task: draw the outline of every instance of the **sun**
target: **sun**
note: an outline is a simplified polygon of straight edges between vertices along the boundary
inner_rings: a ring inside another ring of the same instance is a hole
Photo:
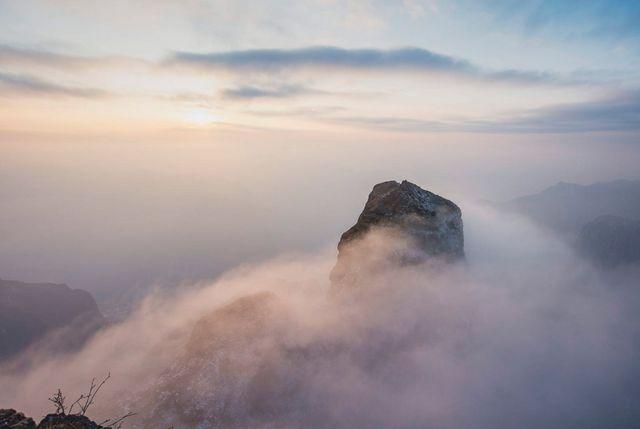
[[[184,113],[183,117],[183,121],[193,126],[204,126],[215,122],[219,119],[210,109],[206,108],[196,108],[188,110]]]

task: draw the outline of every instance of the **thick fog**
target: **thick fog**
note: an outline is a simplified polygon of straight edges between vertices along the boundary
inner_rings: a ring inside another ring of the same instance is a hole
[[[373,184],[383,181],[407,179],[454,200],[503,200],[541,190],[561,180],[582,183],[623,178],[637,179],[638,151],[622,136],[612,143],[607,135],[473,135],[455,134],[413,135],[289,133],[261,132],[210,136],[170,134],[153,141],[123,141],[119,143],[73,138],[44,142],[39,138],[3,136],[0,160],[0,197],[4,203],[0,216],[0,278],[34,282],[58,282],[93,292],[105,312],[112,312],[115,298],[124,303],[142,295],[149,285],[175,286],[217,276],[239,264],[266,260],[283,252],[307,251],[335,246],[340,234],[353,224]]]
[[[96,418],[138,411],[129,423],[133,427],[286,427],[510,428],[635,427],[640,418],[640,378],[638,334],[640,330],[638,272],[620,271],[603,276],[578,259],[566,245],[520,218],[499,213],[460,199],[465,224],[466,262],[458,265],[431,264],[386,270],[370,276],[344,298],[328,296],[330,270],[336,260],[333,245],[311,253],[286,254],[265,262],[244,264],[214,282],[198,284],[193,288],[152,293],[136,313],[101,333],[77,354],[56,359],[38,357],[26,373],[6,368],[0,373],[0,403],[40,416],[48,409],[46,397],[59,386],[71,397],[83,390],[91,378],[113,373],[94,410]],[[373,239],[381,252],[393,245],[382,235]]]

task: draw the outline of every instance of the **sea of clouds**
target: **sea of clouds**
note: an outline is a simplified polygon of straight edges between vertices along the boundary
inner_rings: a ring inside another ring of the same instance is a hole
[[[151,293],[125,320],[102,331],[79,352],[61,356],[23,356],[29,363],[19,369],[12,365],[0,369],[0,404],[17,408],[37,418],[51,409],[46,399],[59,387],[71,398],[85,390],[91,378],[112,374],[92,410],[97,420],[133,411],[139,413],[128,421],[129,427],[340,428],[535,428],[636,427],[640,417],[640,305],[639,270],[632,268],[601,274],[577,257],[569,246],[519,217],[498,213],[490,208],[463,203],[466,262],[447,265],[435,263],[374,271],[341,297],[331,295],[329,273],[336,260],[333,247],[308,254],[288,254],[262,263],[240,266],[215,281]],[[399,245],[380,233],[368,237],[381,251]]]

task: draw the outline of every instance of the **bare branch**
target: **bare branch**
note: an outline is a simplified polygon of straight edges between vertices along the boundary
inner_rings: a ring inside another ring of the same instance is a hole
[[[69,406],[65,405],[66,398],[60,389],[51,397],[47,399],[56,406],[56,414],[81,416],[85,416],[90,407],[94,404],[97,395],[106,382],[111,378],[110,371],[105,378],[98,383],[93,377],[87,393],[83,393]],[[111,429],[122,429],[123,423],[126,419],[138,414],[134,412],[129,412],[122,416],[114,419],[109,418],[100,423],[100,427],[108,425]],[[79,410],[74,413],[74,408]]]
[[[84,403],[81,402],[79,403],[80,409],[79,415],[85,415],[87,411],[94,402],[96,396],[102,387],[111,376],[109,372],[105,378],[98,384],[96,384],[95,379],[96,378],[92,379],[89,391],[84,397]]]
[[[70,415],[73,414],[73,410],[75,406],[79,404],[84,398],[85,400],[85,395],[83,394],[81,394],[71,405],[68,410],[68,414]]]
[[[58,391],[51,397],[47,399],[54,404],[56,408],[56,414],[65,414],[65,397],[62,393],[60,389],[56,390]]]
[[[130,412],[118,418],[113,420],[111,419],[107,419],[100,423],[100,426],[107,425],[107,424],[113,429],[120,429],[122,428],[122,424],[124,420],[137,414],[138,413]]]

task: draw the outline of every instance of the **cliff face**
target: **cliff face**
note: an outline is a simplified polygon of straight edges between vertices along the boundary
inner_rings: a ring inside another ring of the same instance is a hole
[[[429,259],[435,258],[449,262],[464,259],[463,223],[460,209],[456,204],[440,196],[425,190],[405,180],[401,183],[390,181],[375,185],[369,196],[365,206],[355,225],[343,234],[338,245],[338,260],[331,274],[333,285],[357,282],[361,275],[381,270],[390,265],[394,266],[421,263]]]
[[[84,290],[72,290],[68,286],[59,284],[33,284],[14,281],[0,280],[0,360],[8,358],[34,344],[49,334],[57,332],[53,351],[65,351],[79,346],[97,330],[104,325],[105,321],[92,296]]]

